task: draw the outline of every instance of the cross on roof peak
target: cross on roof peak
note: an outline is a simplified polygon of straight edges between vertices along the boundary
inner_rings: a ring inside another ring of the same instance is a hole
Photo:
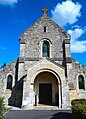
[[[48,11],[48,9],[47,8],[43,8],[42,11],[45,15]]]
[[[44,14],[43,15],[46,19],[47,15],[46,13],[48,12],[48,9],[47,8],[43,8],[42,11]]]

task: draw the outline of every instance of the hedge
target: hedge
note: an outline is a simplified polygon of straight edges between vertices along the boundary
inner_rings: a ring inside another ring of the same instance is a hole
[[[3,115],[3,99],[4,98],[0,97],[0,119],[2,119]]]
[[[86,119],[86,99],[78,99],[74,100],[71,102],[72,106],[72,112],[76,119]]]

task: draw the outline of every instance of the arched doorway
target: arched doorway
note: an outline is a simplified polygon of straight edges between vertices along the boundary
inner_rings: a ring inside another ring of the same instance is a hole
[[[40,104],[55,105],[59,106],[59,91],[58,80],[54,74],[50,72],[46,71],[39,73],[36,77],[34,82],[35,86],[34,84],[34,90],[37,96],[37,103]]]

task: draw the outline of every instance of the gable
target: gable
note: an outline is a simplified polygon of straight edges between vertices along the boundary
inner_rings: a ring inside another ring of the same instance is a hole
[[[65,69],[63,66],[53,61],[49,60],[45,58],[42,59],[38,61],[39,62],[34,63],[27,68],[29,71],[31,68],[31,71],[33,67],[37,69],[37,70],[42,69],[48,69],[55,70],[53,69],[57,68],[61,71],[64,71]]]
[[[34,79],[37,74],[45,71],[56,73],[62,80],[65,80],[65,68],[58,64],[57,65],[44,58],[42,60],[38,61],[39,62],[32,64],[34,65],[29,66],[27,72],[27,78],[28,80],[32,80],[32,77]]]
[[[68,39],[68,42],[71,42],[69,41],[70,39],[70,35],[66,32],[57,24],[47,16],[48,17],[44,17],[44,15],[39,19],[29,28],[24,32],[22,34],[20,37],[20,43],[23,44],[23,43],[26,45],[21,47],[25,47],[26,51],[25,49],[25,57],[28,58],[26,57],[31,58],[41,58],[42,56],[41,49],[42,51],[42,45],[43,41],[48,41],[50,44],[50,58],[53,57],[51,58],[55,58],[59,59],[57,58],[63,59],[63,54],[64,50],[63,43],[65,39]]]
[[[28,37],[29,38],[31,34],[31,36],[34,35],[40,35],[38,34],[43,35],[44,31],[44,28],[47,27],[47,30],[46,35],[48,33],[52,34],[50,33],[55,32],[56,36],[57,34],[61,34],[64,38],[66,38],[70,39],[70,35],[57,24],[49,17],[47,16],[46,18],[43,16],[40,18],[33,24],[23,32],[20,36],[20,40],[22,43],[23,40],[26,41],[26,38],[24,37]]]

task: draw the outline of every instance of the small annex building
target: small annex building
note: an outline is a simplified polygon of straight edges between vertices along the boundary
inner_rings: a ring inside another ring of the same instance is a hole
[[[0,69],[0,96],[4,97],[4,101],[6,105],[10,105],[23,108],[26,109],[32,108],[40,104],[57,106],[59,108],[66,108],[70,107],[71,101],[71,100],[79,98],[86,98],[86,67],[73,59],[71,56],[70,45],[70,35],[65,31],[57,24],[50,18],[47,15],[47,8],[43,8],[45,9],[42,9],[43,13],[43,16],[36,21],[33,25],[22,33],[19,39],[20,41],[20,54],[19,58],[6,66],[4,68]]]

